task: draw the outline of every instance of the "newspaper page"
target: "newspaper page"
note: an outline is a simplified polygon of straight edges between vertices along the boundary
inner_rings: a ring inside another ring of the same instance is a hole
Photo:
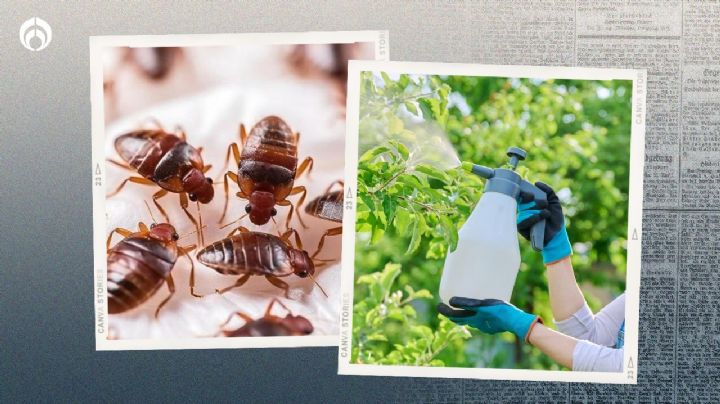
[[[542,383],[461,380],[411,380],[397,388],[397,398],[446,402],[532,401],[603,402],[647,401],[652,402],[713,402],[720,396],[720,360],[720,315],[715,304],[720,297],[718,264],[720,260],[720,124],[720,1],[536,0],[491,0],[456,4],[446,19],[472,28],[463,42],[447,35],[441,40],[448,46],[444,61],[492,64],[551,65],[646,69],[648,81],[646,128],[643,232],[639,235],[643,245],[639,335],[638,384],[625,386],[590,384]],[[424,21],[447,8],[445,2],[417,3],[417,20]],[[410,50],[395,54],[397,60],[413,59]],[[429,25],[426,32],[443,32],[442,27]]]

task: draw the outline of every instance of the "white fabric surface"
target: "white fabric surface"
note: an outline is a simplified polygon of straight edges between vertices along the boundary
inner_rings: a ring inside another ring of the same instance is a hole
[[[242,121],[249,130],[260,119],[268,115],[279,115],[295,130],[302,134],[299,149],[300,161],[310,154],[316,161],[310,179],[304,176],[295,183],[306,186],[308,191],[306,202],[320,195],[331,182],[343,177],[345,122],[342,107],[338,105],[336,89],[314,80],[260,80],[240,86],[227,86],[144,110],[112,125],[106,130],[106,155],[119,160],[112,143],[119,134],[138,128],[149,116],[158,119],[168,131],[180,124],[187,132],[188,142],[196,147],[204,147],[203,156],[205,163],[214,165],[208,175],[217,178],[223,165],[227,146],[232,142],[239,142],[238,127]],[[240,310],[255,318],[259,318],[272,298],[279,297],[295,314],[307,317],[315,327],[314,335],[337,335],[340,306],[339,278],[340,236],[326,238],[325,248],[318,258],[335,258],[339,260],[316,271],[316,278],[330,297],[325,297],[309,278],[302,279],[292,275],[283,279],[290,285],[292,301],[283,297],[281,290],[268,283],[264,278],[254,277],[243,286],[221,296],[214,293],[215,288],[231,285],[238,277],[224,276],[196,262],[196,291],[207,296],[201,299],[193,297],[188,292],[190,265],[185,258],[179,258],[173,273],[177,292],[161,312],[159,319],[154,318],[153,311],[168,292],[166,286],[140,307],[129,312],[111,316],[110,327],[116,338],[181,338],[214,335],[230,313]],[[106,213],[108,234],[116,226],[136,230],[138,221],[152,222],[143,201],[148,201],[153,208],[151,196],[159,188],[129,183],[119,194],[107,200]],[[202,208],[206,245],[225,237],[232,228],[217,229],[224,200],[223,185],[216,185],[214,201]],[[306,250],[313,254],[324,230],[340,224],[303,215],[309,229],[303,229],[295,216],[291,225],[298,230]],[[180,208],[177,195],[170,194],[161,200],[179,234],[191,232],[194,228]],[[237,184],[230,184],[230,207],[225,223],[243,215],[247,201],[236,198]],[[285,221],[288,208],[278,206],[277,225],[270,222],[260,228],[246,220],[241,221],[246,227],[276,234]],[[106,163],[108,193],[131,173]],[[181,246],[197,243],[196,235],[190,235],[178,241]],[[238,319],[229,324],[228,328],[240,327],[244,322]],[[278,306],[273,312],[284,317],[285,311]],[[197,209],[193,202],[189,209],[195,216]],[[161,220],[159,213],[154,211],[155,218]],[[230,169],[236,168],[231,158]]]

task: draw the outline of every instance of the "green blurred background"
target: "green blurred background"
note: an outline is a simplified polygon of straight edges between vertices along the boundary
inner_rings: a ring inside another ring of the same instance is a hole
[[[530,182],[543,181],[553,187],[563,203],[568,233],[574,249],[573,263],[578,281],[593,312],[625,290],[628,182],[632,87],[631,81],[545,80],[491,77],[389,75],[382,72],[362,72],[361,86],[356,247],[352,362],[370,364],[537,369],[563,369],[539,351],[508,334],[486,335],[476,330],[456,326],[436,313],[437,292],[445,256],[457,241],[457,231],[482,195],[483,181],[456,168],[455,151],[459,159],[497,168],[507,162],[506,149],[517,145],[529,153],[518,172]],[[511,300],[519,308],[539,315],[553,328],[542,258],[521,238],[522,263]]]

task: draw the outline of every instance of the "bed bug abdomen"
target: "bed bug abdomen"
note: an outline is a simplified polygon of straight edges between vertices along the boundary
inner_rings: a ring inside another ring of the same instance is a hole
[[[256,232],[244,232],[216,242],[199,251],[196,258],[205,265],[214,269],[221,274],[234,275],[250,274],[257,275],[286,276],[293,273],[288,247],[278,238],[268,234]]]
[[[323,195],[313,200],[306,205],[306,213],[323,219],[341,223],[343,216],[343,190],[335,191]]]
[[[150,298],[162,285],[173,267],[177,258],[177,249],[173,246],[169,247],[156,240],[138,237],[131,237],[123,240],[109,251],[107,262],[107,271],[108,309],[110,314],[122,313],[138,306]]]

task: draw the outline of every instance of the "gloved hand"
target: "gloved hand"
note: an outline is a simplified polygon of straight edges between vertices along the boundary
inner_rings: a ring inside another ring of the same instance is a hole
[[[542,253],[544,263],[549,264],[567,257],[572,254],[572,250],[565,226],[563,213],[561,204],[557,196],[551,187],[541,182],[536,182],[534,185],[547,194],[547,207],[540,208],[536,206],[535,202],[520,203],[518,206],[517,227],[518,231],[525,239],[530,240],[530,232],[533,225],[542,220],[546,220],[544,239],[544,247]]]
[[[542,319],[538,316],[526,313],[509,303],[496,299],[486,299],[480,300],[461,297],[452,297],[449,302],[450,306],[443,303],[438,304],[438,311],[455,323],[461,325],[469,325],[489,334],[494,334],[507,331],[511,332],[524,341],[527,342],[530,331],[537,322],[542,323]]]

